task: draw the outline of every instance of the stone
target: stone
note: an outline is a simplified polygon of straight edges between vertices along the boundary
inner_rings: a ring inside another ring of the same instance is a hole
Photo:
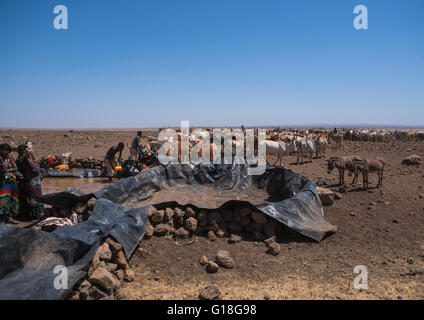
[[[125,275],[124,270],[120,269],[116,270],[112,273],[117,277],[117,279],[121,281],[123,280]]]
[[[198,222],[199,225],[203,227],[207,226],[208,224],[208,216],[206,212],[202,211],[201,211],[198,216],[197,218]]]
[[[225,236],[225,231],[224,231],[221,229],[220,229],[216,232],[216,236],[219,238],[224,238]]]
[[[243,218],[252,214],[252,211],[250,207],[243,207],[239,209],[239,213],[240,219],[244,219]]]
[[[114,261],[119,267],[120,268],[125,270],[129,268],[125,255],[123,251],[119,251],[114,258]]]
[[[267,239],[266,238],[263,242],[268,246],[272,243],[275,242],[276,238],[274,235],[273,237],[271,237]]]
[[[161,223],[154,227],[154,235],[159,236],[163,236],[167,233],[171,233],[169,234],[175,233],[175,229],[171,226],[167,224]]]
[[[230,222],[228,226],[229,231],[233,233],[237,233],[236,234],[241,232],[242,230],[242,226],[239,224],[235,222]]]
[[[207,257],[203,255],[200,259],[199,261],[201,265],[205,265],[209,262],[208,261]]]
[[[98,300],[109,296],[108,293],[105,292],[101,290],[95,286],[92,286],[89,290],[89,296],[94,299]]]
[[[238,235],[234,234],[231,234],[230,238],[228,242],[231,244],[236,243],[242,241],[242,237]]]
[[[264,228],[264,232],[265,238],[270,238],[274,236],[275,236],[276,224],[277,223],[279,223],[274,219],[270,218],[266,224],[265,224]]]
[[[237,223],[239,223],[241,220],[240,213],[239,215],[239,210],[235,208],[232,212],[232,217],[233,219],[231,220]]]
[[[219,225],[223,220],[221,213],[218,211],[212,211],[214,212],[210,212],[208,216],[208,221],[209,225],[213,225],[217,224]]]
[[[118,265],[113,263],[108,263],[107,262],[106,267],[109,272],[111,272],[115,271],[118,267]]]
[[[107,244],[108,242],[109,247],[112,252],[112,254],[116,254],[119,251],[123,249],[122,245],[118,242],[114,241],[112,238],[108,237],[105,241]]]
[[[133,271],[129,269],[128,269],[124,271],[124,281],[128,282],[132,282],[134,281],[136,276],[134,272],[135,271]]]
[[[229,252],[224,250],[219,250],[216,256],[216,260],[219,266],[226,268],[231,269],[235,266],[235,262],[230,256]]]
[[[189,237],[190,235],[189,231],[184,228],[185,227],[179,227],[181,228],[177,229],[175,235],[176,233],[177,238],[181,238],[184,239]]]
[[[342,198],[342,194],[338,192],[334,192],[333,190],[334,195],[334,199],[337,200],[341,200]]]
[[[249,216],[243,216],[245,217],[241,218],[240,223],[241,226],[246,226],[252,221]]]
[[[265,215],[265,214],[262,213],[257,211],[253,211],[251,214],[252,219],[257,223],[260,224],[265,224],[267,223],[267,219]]]
[[[219,298],[220,294],[219,288],[214,285],[210,285],[212,286],[208,286],[201,290],[199,294],[199,298],[203,300],[215,300]]]
[[[328,206],[332,205],[334,202],[334,194],[331,190],[326,188],[318,187],[317,189],[318,195],[323,205]]]
[[[174,210],[171,208],[167,207],[165,210],[163,220],[163,222],[168,222],[173,221],[174,214]]]
[[[195,232],[193,233],[196,235],[204,235],[206,234],[208,230],[204,227],[200,226],[197,226],[197,228]]]
[[[98,249],[97,253],[100,260],[102,260],[109,261],[112,257],[112,253],[109,247],[108,243],[104,242]]]
[[[232,215],[232,210],[230,208],[226,208],[222,210],[222,214],[224,221],[228,222],[232,221],[233,213]]]
[[[93,284],[98,286],[103,289],[108,293],[110,294],[120,287],[121,283],[116,277],[105,268],[97,268],[89,278],[88,280]]]
[[[420,165],[422,162],[422,160],[421,156],[417,155],[412,155],[406,158],[402,161],[402,164],[407,165]]]
[[[69,299],[70,300],[81,300],[80,293],[78,291],[74,291],[70,294]]]
[[[254,239],[258,241],[262,241],[265,240],[266,237],[263,235],[264,234],[258,231],[254,231],[253,234]]]
[[[79,288],[81,289],[82,288],[87,288],[91,287],[91,283],[89,281],[85,280],[80,284]]]
[[[191,217],[186,220],[186,227],[189,231],[194,232],[196,231],[197,227],[197,220],[195,218]]]
[[[206,229],[208,231],[217,232],[219,229],[220,228],[218,224],[213,224],[215,225],[207,226]]]
[[[245,227],[246,231],[250,232],[252,233],[256,231],[259,232],[263,232],[264,230],[264,224],[259,224],[253,221],[250,224]]]
[[[208,234],[208,238],[210,241],[214,241],[218,238],[217,237],[213,231],[209,231]]]
[[[151,215],[151,221],[156,224],[159,224],[163,222],[163,220],[165,212],[164,210],[155,210],[157,211],[153,211]]]
[[[279,244],[275,242],[271,242],[268,246],[268,251],[266,252],[272,255],[274,255],[274,256],[279,254],[281,250],[281,248]]]
[[[177,207],[177,208],[174,209],[174,217],[177,218],[183,218],[185,214],[185,213],[182,209]]]
[[[147,238],[151,238],[153,236],[154,232],[154,228],[150,223],[149,221],[146,225],[146,230],[145,237]]]
[[[85,300],[87,300],[89,298],[90,294],[90,290],[91,284],[90,287],[79,288],[79,295],[80,299]]]
[[[194,219],[197,215],[196,212],[193,208],[189,207],[187,207],[186,210],[185,216],[188,218],[193,217]]]
[[[206,267],[206,271],[210,273],[216,273],[218,271],[219,267],[215,262],[211,261],[209,261]]]

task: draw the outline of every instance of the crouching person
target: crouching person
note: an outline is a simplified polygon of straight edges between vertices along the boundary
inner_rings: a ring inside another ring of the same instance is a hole
[[[109,182],[112,182],[112,178],[114,174],[115,170],[114,171],[115,166],[116,166],[121,163],[122,159],[122,152],[124,148],[124,143],[120,142],[117,146],[113,146],[107,151],[104,162],[105,162],[106,171],[106,175],[109,179]],[[118,160],[117,162],[116,158],[116,154],[119,153]]]

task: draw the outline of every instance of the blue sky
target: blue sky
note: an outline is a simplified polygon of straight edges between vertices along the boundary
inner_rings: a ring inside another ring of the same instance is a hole
[[[189,120],[191,125],[221,126],[228,125],[370,124],[424,125],[424,0],[391,1],[369,0],[262,0],[123,0],[119,1],[97,0],[46,0],[40,1],[0,0],[0,127],[61,128],[128,128],[179,125],[180,120]],[[369,29],[358,31],[353,28],[353,8],[360,4],[366,5],[369,12]],[[69,30],[53,29],[54,6],[60,4],[68,8]]]

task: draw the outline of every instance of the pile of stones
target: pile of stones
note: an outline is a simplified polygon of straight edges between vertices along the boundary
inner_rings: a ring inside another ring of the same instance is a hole
[[[90,263],[87,275],[84,279],[75,285],[72,291],[67,297],[67,299],[76,300],[108,300],[115,299],[115,295],[123,282],[131,282],[135,280],[135,274],[130,268],[128,264],[121,244],[120,244],[109,237],[101,244],[94,258]]]
[[[240,207],[227,207],[222,209],[209,211],[201,210],[191,207],[168,207],[164,209],[157,209],[153,207],[149,211],[149,219],[147,227],[146,237],[171,235],[177,238],[188,238],[194,235],[207,236],[212,242],[218,238],[229,237],[230,241],[237,242],[242,238],[257,241],[262,241],[274,237],[283,227],[280,223],[257,210],[248,206]]]
[[[86,157],[88,158],[71,159],[68,161],[68,165],[70,169],[74,168],[95,169],[102,170],[104,167],[104,160],[94,159],[96,158],[90,157]],[[62,164],[61,156],[55,156],[53,161],[49,163],[48,157],[42,157],[39,161],[40,167],[46,169],[53,169],[57,166],[61,164]]]

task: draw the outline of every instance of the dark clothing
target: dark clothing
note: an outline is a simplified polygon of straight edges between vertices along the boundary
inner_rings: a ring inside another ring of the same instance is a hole
[[[136,138],[135,136],[132,142],[131,148],[136,149],[138,149],[140,144],[140,138],[137,134]]]
[[[105,162],[104,160],[106,171],[106,176],[110,178],[113,177],[114,173],[114,165],[110,159],[106,158],[105,157]]]
[[[42,185],[40,172],[38,163],[34,161],[33,155],[28,155],[34,162],[34,169],[28,161],[27,156],[22,156],[17,159],[16,163],[20,172],[23,174],[23,180],[20,184],[21,191],[22,191],[20,195],[23,206],[20,210],[30,218],[34,219],[38,219],[44,211],[44,207],[42,203],[37,201],[42,197],[42,191],[41,187]]]
[[[111,160],[113,163],[115,160],[115,154],[119,151],[117,146],[112,146],[107,152],[105,158]]]

